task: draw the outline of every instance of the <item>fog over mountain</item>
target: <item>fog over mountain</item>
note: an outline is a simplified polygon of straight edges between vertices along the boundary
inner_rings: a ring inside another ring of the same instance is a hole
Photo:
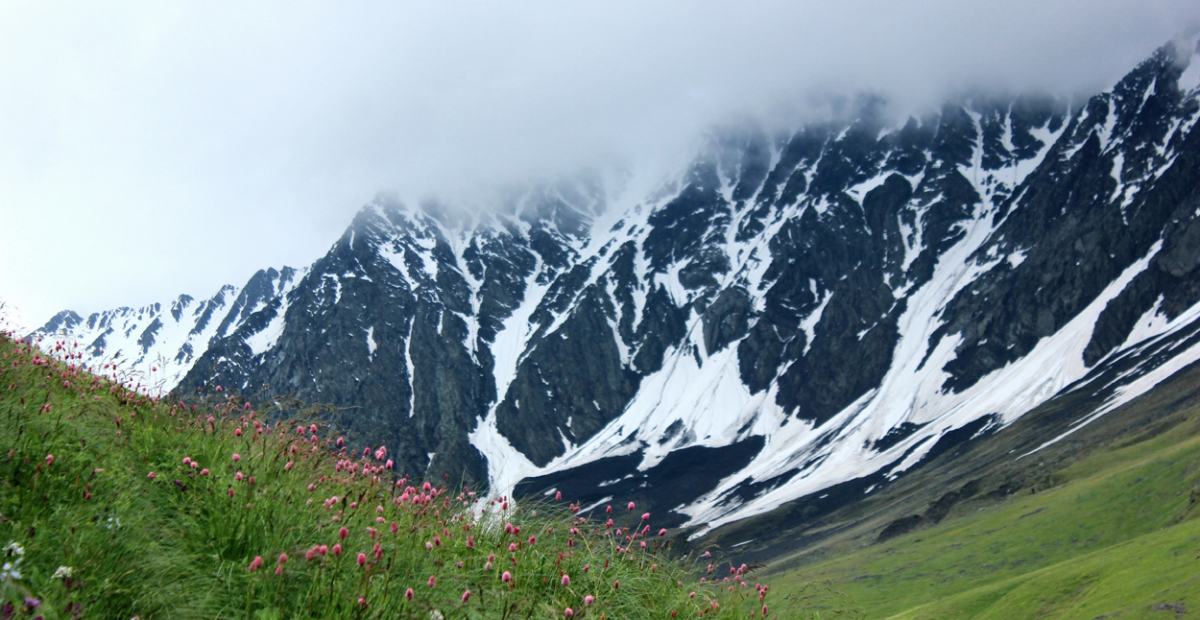
[[[199,2],[156,5],[7,4],[0,8],[0,214],[8,234],[0,249],[0,289],[37,324],[63,306],[87,310],[168,298],[183,290],[202,295],[228,282],[243,282],[258,264],[307,264],[334,240],[358,206],[383,190],[411,202],[434,194],[450,201],[480,202],[500,187],[574,174],[584,168],[632,172],[648,186],[688,163],[713,125],[751,121],[775,129],[837,114],[867,95],[881,98],[892,117],[934,107],[946,96],[981,90],[1088,96],[1111,84],[1164,41],[1187,29],[1195,3],[1178,0],[898,4],[872,0],[823,6],[791,3],[606,3],[601,9],[545,3],[402,6],[378,2],[328,8],[312,4]]]
[[[1200,360],[1200,35],[1161,44],[1103,90],[1087,97],[969,92],[902,120],[868,97],[838,116],[814,116],[793,130],[730,122],[706,131],[687,162],[652,184],[646,167],[615,175],[602,169],[509,186],[476,209],[382,194],[361,207],[322,256],[291,266],[263,266],[254,275],[196,296],[180,295],[86,314],[64,309],[37,332],[44,351],[77,341],[77,363],[126,374],[129,388],[197,399],[243,393],[274,417],[297,413],[296,401],[324,406],[312,415],[339,428],[355,451],[385,445],[397,473],[455,479],[519,497],[559,491],[590,508],[628,497],[695,538],[731,531],[754,519],[783,520],[795,526],[892,489],[963,449],[1005,440],[1002,459],[1013,460],[1056,446]],[[1012,487],[998,480],[987,493],[1009,494]],[[267,244],[275,231],[256,231]]]

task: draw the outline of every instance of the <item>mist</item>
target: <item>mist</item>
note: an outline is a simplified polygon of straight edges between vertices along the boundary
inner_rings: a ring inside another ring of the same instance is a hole
[[[0,294],[38,325],[62,307],[82,312],[162,301],[184,292],[207,296],[223,283],[241,284],[259,267],[309,264],[340,234],[356,210],[380,191],[411,198],[477,196],[499,186],[570,174],[584,168],[666,172],[682,165],[708,128],[731,119],[751,119],[773,127],[793,127],[828,110],[828,101],[868,93],[882,97],[895,118],[930,108],[949,96],[977,91],[1030,92],[1085,96],[1110,85],[1158,47],[1196,24],[1196,1],[1030,0],[982,3],[860,0],[836,3],[616,2],[591,7],[549,2],[359,3],[332,5],[302,2],[102,4],[8,3],[0,8]]]

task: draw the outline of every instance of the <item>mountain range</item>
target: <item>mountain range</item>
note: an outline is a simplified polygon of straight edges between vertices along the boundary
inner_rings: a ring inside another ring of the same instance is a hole
[[[82,315],[64,310],[32,334],[48,349],[63,338],[84,344],[92,366],[120,363],[146,391],[172,392],[186,400],[229,390],[277,405],[281,416],[296,402],[327,404],[323,412],[357,447],[386,445],[398,471],[489,485],[493,493],[541,494],[559,490],[588,509],[633,498],[694,536],[783,507],[869,496],[959,445],[983,441],[1052,399],[1088,396],[1021,458],[1056,442],[1136,398],[1200,357],[1200,89],[1200,58],[1195,41],[1167,43],[1108,90],[1084,100],[1038,96],[963,98],[896,125],[869,101],[847,117],[774,133],[747,126],[714,130],[689,165],[649,195],[632,196],[600,173],[526,186],[476,211],[430,201],[412,205],[381,196],[363,208],[328,252],[304,268],[270,268],[210,296]]]

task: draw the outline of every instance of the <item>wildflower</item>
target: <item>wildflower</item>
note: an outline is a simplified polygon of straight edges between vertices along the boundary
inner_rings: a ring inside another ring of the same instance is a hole
[[[430,587],[434,587],[436,583],[435,576],[430,576],[429,580],[428,581],[428,586]]]
[[[248,568],[248,572],[253,572],[262,566],[263,560],[261,556],[255,556]]]
[[[236,462],[240,461],[241,459],[240,454],[236,453],[235,452],[232,456],[232,460]]]
[[[344,526],[340,528],[338,533],[339,539],[345,540],[347,538],[349,530]]]
[[[584,599],[585,605],[590,605],[595,601],[594,596],[590,595],[586,595]]]
[[[362,607],[364,608],[368,607],[368,603],[366,601],[364,596],[359,596],[358,600],[358,604]]]
[[[239,471],[235,473],[235,479],[236,481],[240,481],[244,479],[244,474],[240,471]]]
[[[565,574],[563,574],[561,580],[561,585],[564,586],[569,586],[570,584],[570,579],[569,575]]]
[[[462,602],[465,603],[468,601],[471,595],[471,591],[469,590],[465,590],[461,598]]]
[[[47,466],[48,466],[52,465],[55,458],[53,454],[48,454],[45,458]]]
[[[192,461],[190,458],[185,456],[182,461],[183,466],[187,466],[191,465]]]
[[[529,544],[532,545],[536,543],[536,536],[531,535],[528,540]]]
[[[152,471],[148,473],[146,477],[150,480],[155,480],[156,476],[155,472]]]
[[[359,553],[357,556],[357,564],[360,566],[364,566],[367,561],[367,557],[365,553]]]
[[[555,499],[561,501],[562,497],[562,495],[561,491],[557,491],[555,495]]]
[[[406,599],[410,601],[413,600],[414,596],[414,591],[411,587],[406,590],[405,595],[404,595]]]
[[[65,566],[59,566],[53,574],[51,579],[64,579],[72,577],[73,570],[71,567]]]
[[[203,468],[200,472],[201,477],[202,476],[208,476],[210,472],[211,471],[207,468]]]
[[[342,551],[342,546],[339,544],[335,544],[332,549],[332,552],[335,557],[341,555]]]
[[[512,581],[512,576],[510,572],[505,570],[501,577],[502,582],[503,582],[507,583]]]
[[[614,580],[614,589],[619,589],[620,582],[618,581],[620,580],[616,580],[615,582]]]
[[[606,512],[607,514],[611,514],[612,512],[612,507],[613,506],[610,505],[606,506]]]
[[[289,471],[293,466],[293,463],[294,462],[290,461],[285,464],[284,470],[285,468],[285,471]]]
[[[239,437],[243,435],[243,431],[240,427],[235,429],[234,434]]]

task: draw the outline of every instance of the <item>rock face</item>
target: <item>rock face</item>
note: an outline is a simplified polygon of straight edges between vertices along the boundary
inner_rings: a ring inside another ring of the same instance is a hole
[[[675,522],[711,528],[832,489],[868,493],[939,451],[987,434],[1064,390],[1108,390],[1107,410],[1144,392],[1177,368],[1200,357],[1200,167],[1200,62],[1193,44],[1164,46],[1111,89],[1077,107],[1048,97],[956,102],[895,128],[866,109],[853,120],[810,126],[785,136],[746,130],[716,132],[686,170],[649,198],[623,196],[592,177],[532,188],[470,218],[438,204],[406,205],[379,199],[364,208],[329,252],[304,270],[259,271],[241,290],[228,287],[204,303],[183,296],[173,304],[80,317],[65,311],[39,331],[87,340],[97,356],[119,351],[143,369],[160,352],[181,375],[176,389],[185,394],[214,385],[336,406],[331,416],[355,442],[388,445],[400,470],[534,492],[557,487],[592,503],[630,495]],[[1124,368],[1118,379],[1096,386],[1087,378],[1117,362]]]

